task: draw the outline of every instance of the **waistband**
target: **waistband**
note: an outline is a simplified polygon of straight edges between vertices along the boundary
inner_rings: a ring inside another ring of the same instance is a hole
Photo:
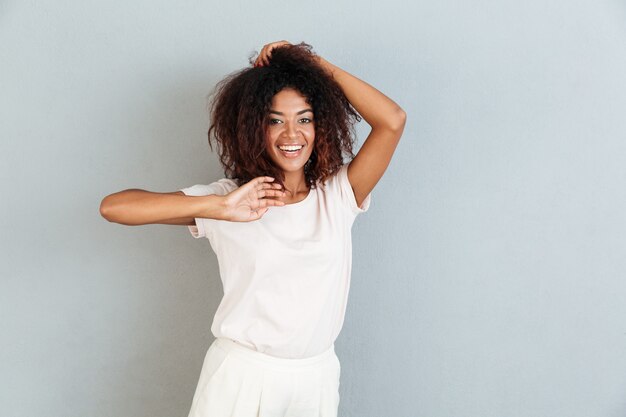
[[[252,349],[227,338],[217,337],[214,343],[220,348],[229,353],[232,353],[255,362],[265,363],[264,364],[281,368],[287,368],[291,369],[312,366],[328,360],[335,356],[334,343],[325,351],[312,357],[302,358],[283,358],[270,355]]]

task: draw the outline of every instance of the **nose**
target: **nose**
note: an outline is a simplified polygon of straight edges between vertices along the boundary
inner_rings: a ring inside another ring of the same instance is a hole
[[[295,124],[293,123],[288,122],[287,124],[286,122],[286,132],[287,136],[291,138],[295,138],[297,136],[297,132]]]

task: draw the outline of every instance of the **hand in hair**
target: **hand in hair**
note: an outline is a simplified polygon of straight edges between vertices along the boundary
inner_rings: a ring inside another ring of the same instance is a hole
[[[274,178],[266,176],[255,178],[224,196],[223,204],[224,208],[223,220],[245,222],[258,220],[266,213],[270,206],[283,206],[285,202],[270,197],[285,197],[285,191],[281,190],[281,185],[277,183],[273,183]]]
[[[271,52],[274,48],[287,45],[291,45],[291,43],[287,41],[283,40],[284,41],[278,41],[267,44],[264,46],[255,61],[254,66],[259,66],[268,65],[271,57]]]

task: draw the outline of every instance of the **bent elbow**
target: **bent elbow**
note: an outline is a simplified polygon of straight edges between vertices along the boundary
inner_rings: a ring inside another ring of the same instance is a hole
[[[395,115],[390,127],[393,131],[400,132],[402,132],[405,126],[407,117],[406,113],[402,108],[398,107]]]
[[[99,209],[100,215],[105,219],[110,222],[112,222],[111,213],[111,205],[109,199],[108,201],[108,196],[101,201]]]

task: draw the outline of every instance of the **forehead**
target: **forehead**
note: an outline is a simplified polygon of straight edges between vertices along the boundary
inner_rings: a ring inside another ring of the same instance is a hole
[[[273,96],[271,104],[272,110],[283,111],[290,111],[288,110],[298,111],[311,106],[307,102],[306,97],[302,95],[299,91],[291,88],[285,88]]]

